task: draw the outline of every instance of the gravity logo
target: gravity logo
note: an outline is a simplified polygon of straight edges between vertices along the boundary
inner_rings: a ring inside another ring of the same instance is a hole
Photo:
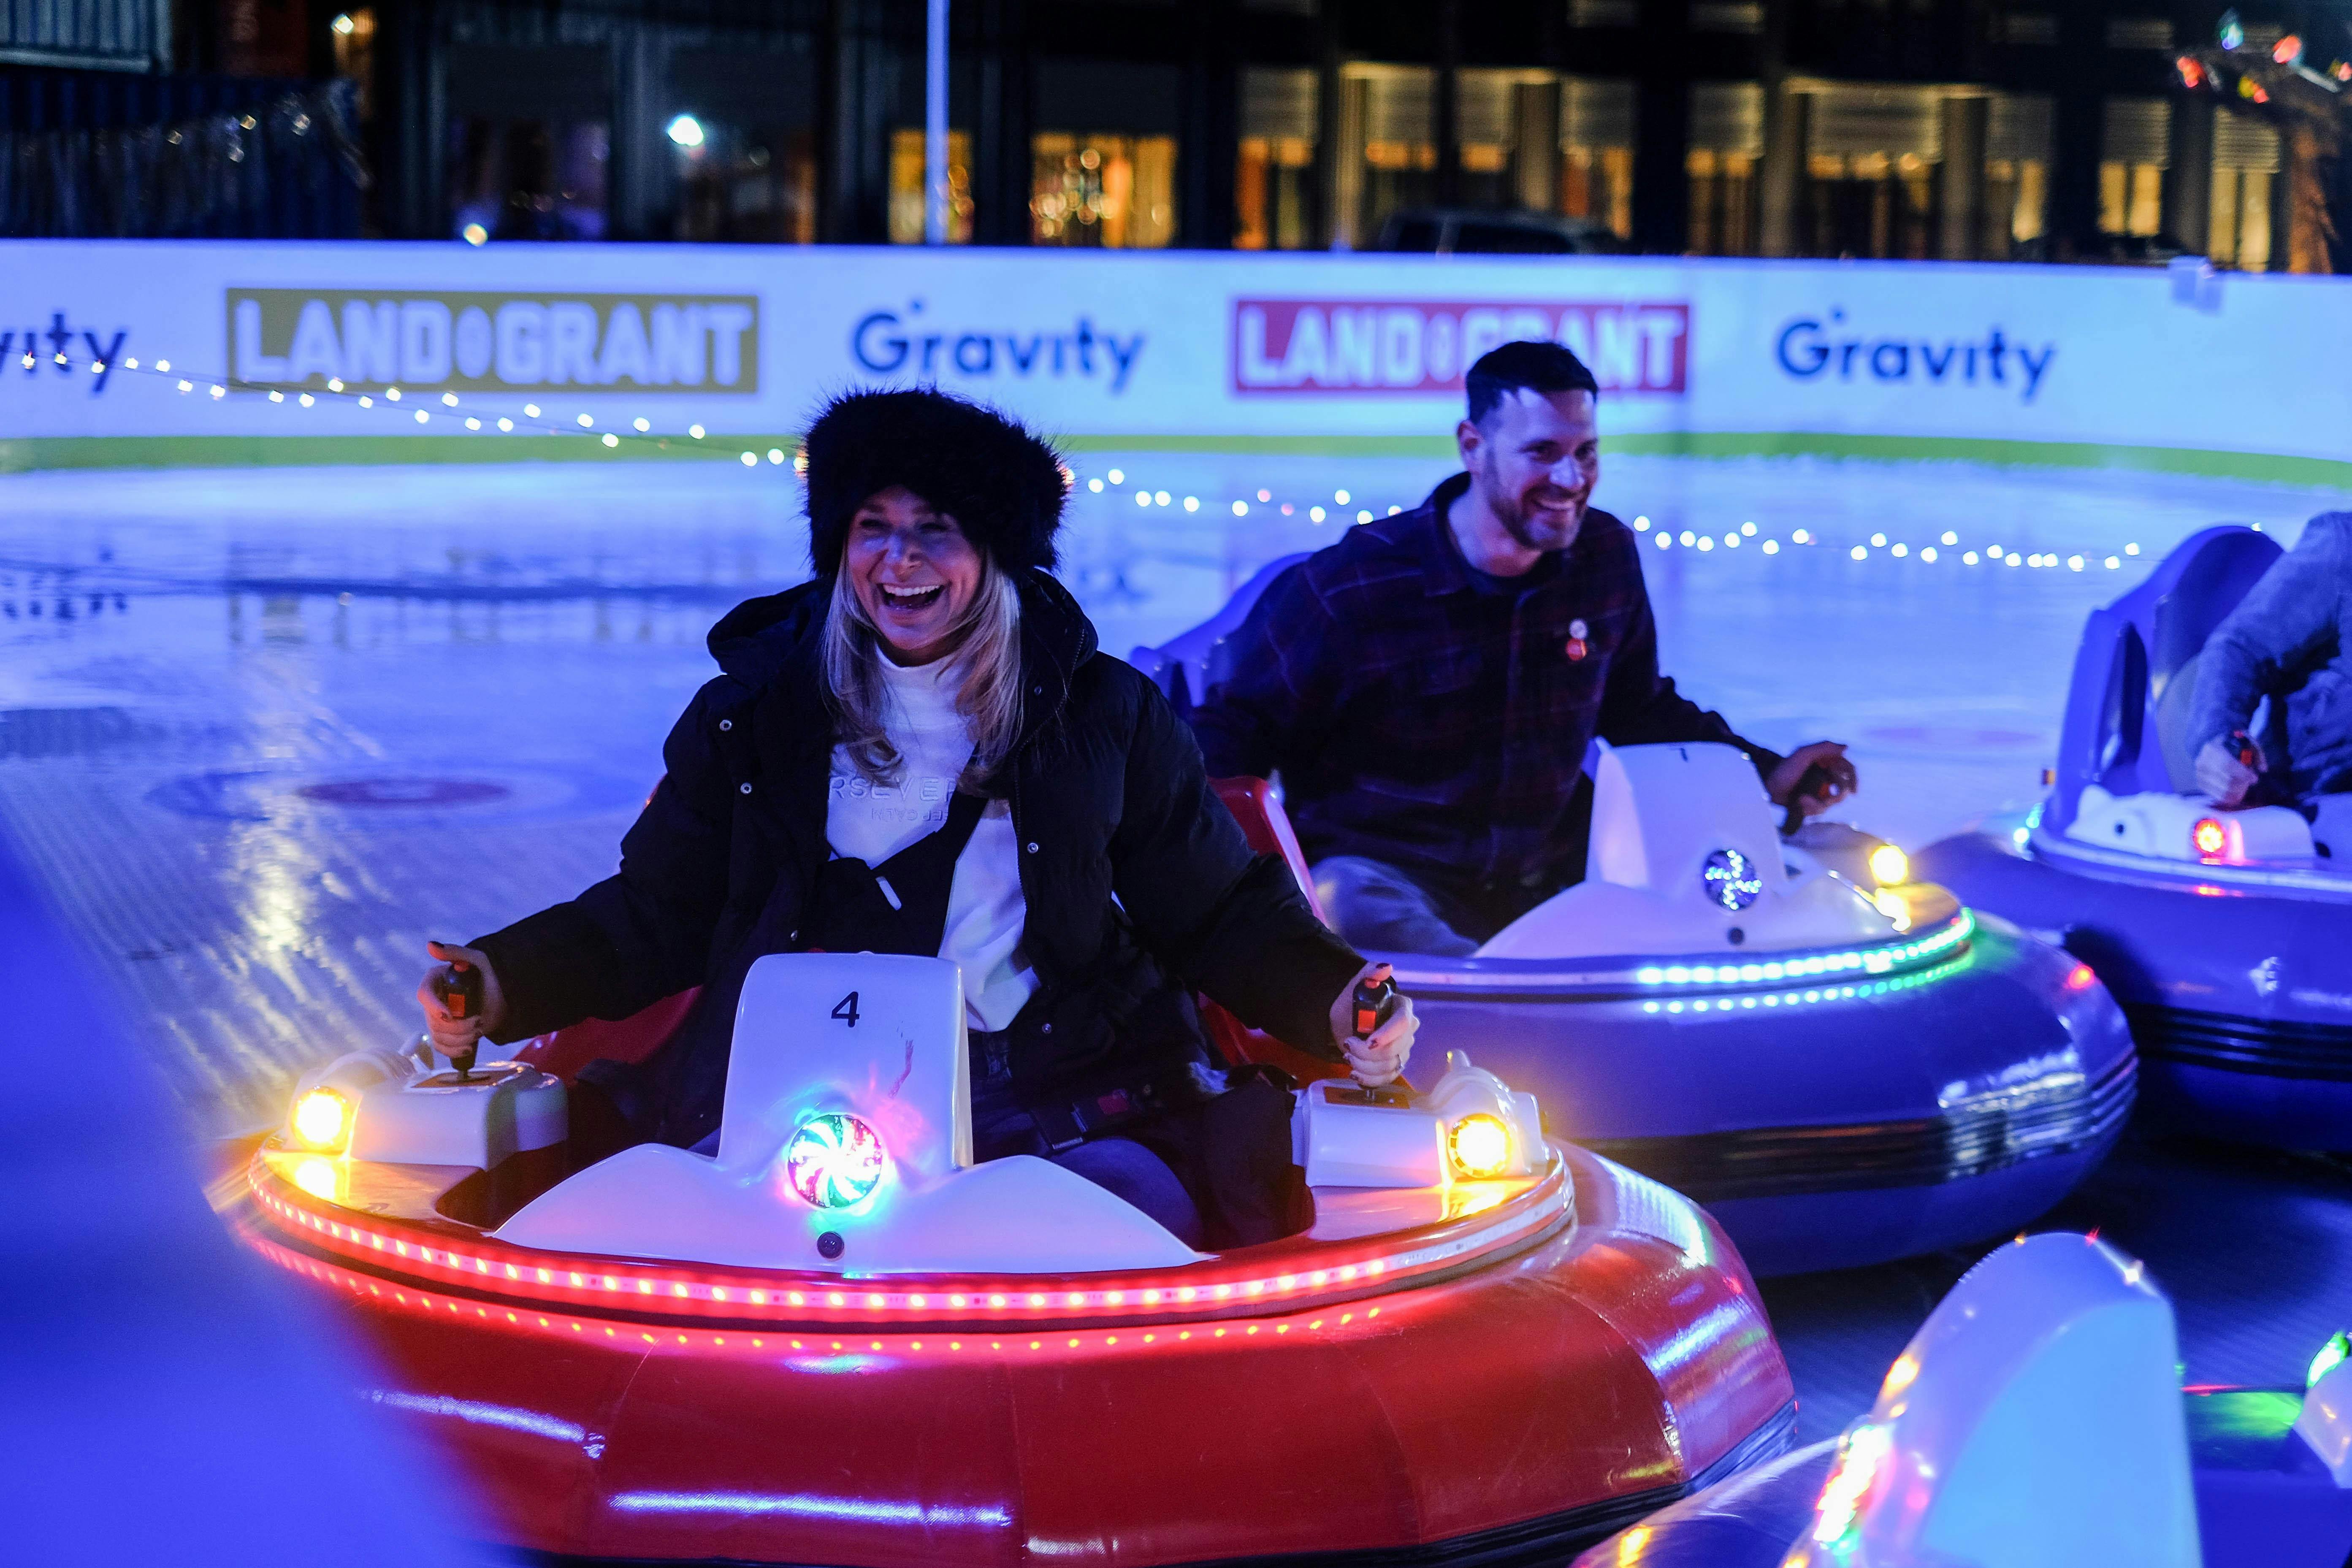
[[[2022,402],[2032,402],[2056,353],[2055,342],[2036,346],[2009,339],[1996,324],[1980,337],[1933,339],[1865,335],[1848,327],[1843,309],[1832,309],[1826,321],[1801,317],[1787,323],[1777,339],[1776,358],[1784,374],[1797,379],[1872,380],[1890,384],[1917,382],[1934,385],[1975,386],[2017,390]]]
[[[73,325],[62,310],[53,310],[47,329],[29,326],[16,330],[0,324],[0,371],[16,369],[27,375],[37,375],[45,365],[57,374],[69,375],[89,374],[92,396],[102,393],[129,335],[127,329],[106,330]],[[91,365],[101,367],[90,374]],[[58,355],[68,363],[58,364]]]
[[[873,374],[910,374],[931,380],[951,374],[972,379],[1108,376],[1108,391],[1123,394],[1147,337],[1140,331],[1126,337],[1097,328],[1088,316],[1078,315],[1071,330],[1016,330],[939,326],[926,321],[924,301],[915,299],[902,313],[889,309],[872,310],[859,319],[851,331],[850,349],[857,363]]]

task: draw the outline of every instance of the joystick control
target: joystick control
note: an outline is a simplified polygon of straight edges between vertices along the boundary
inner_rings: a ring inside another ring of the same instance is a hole
[[[1377,980],[1358,981],[1350,998],[1350,1032],[1358,1038],[1367,1039],[1397,1011],[1402,1000],[1391,976],[1384,975]],[[1400,1109],[1412,1103],[1412,1089],[1401,1079],[1387,1085],[1375,1087],[1352,1084],[1327,1091],[1335,1102]]]
[[[435,994],[453,1018],[479,1020],[483,1006],[483,990],[481,972],[467,961],[453,958],[447,961],[446,973],[435,979]],[[478,1047],[450,1056],[451,1064],[458,1082],[469,1081]]]
[[[1400,1000],[1392,976],[1384,975],[1379,979],[1360,981],[1354,987],[1351,1002],[1352,1032],[1357,1037],[1367,1039],[1396,1012]]]

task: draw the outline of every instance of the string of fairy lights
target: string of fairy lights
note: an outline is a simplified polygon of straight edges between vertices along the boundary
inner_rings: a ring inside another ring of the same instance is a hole
[[[630,444],[667,451],[680,439],[676,434],[656,431],[649,416],[636,416],[616,428],[598,429],[597,416],[582,410],[566,421],[532,401],[522,404],[520,416],[482,411],[455,392],[417,392],[393,385],[363,389],[330,378],[321,390],[247,387],[226,377],[176,372],[170,358],[78,361],[60,351],[47,357],[60,369],[84,369],[99,376],[125,373],[170,381],[178,394],[223,402],[232,391],[262,395],[268,403],[303,410],[328,405],[377,410],[430,429],[437,418],[472,434],[576,437],[614,451]],[[1329,500],[1279,500],[1270,486],[1229,500],[1179,493],[1139,480],[1130,486],[1124,468],[1112,467],[1081,481],[1085,492],[1108,498],[1127,492],[1140,510],[1172,509],[1189,514],[1228,512],[1233,518],[1303,516],[1310,525],[1365,524],[1406,510],[1395,502],[1378,511],[1345,488],[1332,490]],[[1853,562],[1913,562],[1919,564],[2051,571],[2119,571],[2142,551],[2137,541],[2111,551],[2021,551],[1995,542],[1964,543],[1958,531],[1947,529],[1931,542],[1916,544],[1878,531],[1843,552]],[[1631,526],[1661,553],[1679,549],[1705,554],[1751,549],[1767,558],[1823,545],[1819,534],[1804,527],[1789,530],[1786,542],[1749,520],[1720,533],[1660,526],[1640,514]],[[805,471],[805,453],[779,445],[737,446],[694,422],[682,434],[694,449],[733,458],[746,468],[791,465],[796,473]],[[19,356],[22,368],[33,371],[43,355],[27,350]]]
[[[171,382],[181,396],[202,395],[219,403],[232,392],[262,395],[268,403],[301,410],[331,405],[369,410],[380,408],[429,428],[436,418],[460,426],[467,433],[580,437],[613,450],[629,443],[667,451],[678,441],[677,435],[655,431],[650,418],[638,415],[617,428],[599,429],[595,414],[576,412],[568,423],[531,401],[521,405],[520,416],[478,411],[455,391],[418,392],[394,384],[374,388],[353,387],[339,378],[329,378],[319,390],[248,386],[226,376],[200,374],[175,368],[170,359],[127,356],[112,363],[94,357],[79,361],[62,351],[47,356],[56,366],[70,371],[81,368],[100,376],[127,373]],[[717,456],[730,453],[747,468],[793,462],[797,471],[803,465],[797,453],[779,446],[736,447],[722,437],[714,441],[702,423],[689,424],[683,437]],[[30,350],[18,356],[23,369],[35,370],[42,356]]]
[[[1961,550],[1959,533],[1947,529],[1935,542],[1916,547],[1879,531],[1844,552],[1855,563],[1874,559],[1912,560],[1931,566],[1946,562],[1964,567],[1997,566],[2085,571],[2095,567],[2120,571],[2127,558],[2142,554],[2137,542],[2126,543],[2119,553],[2017,551],[1995,542]],[[1729,552],[1750,546],[1768,557],[1781,554],[1785,547],[1776,535],[1761,532],[1751,520],[1720,534],[1656,526],[1647,515],[1638,515],[1630,525],[1661,552],[1679,548],[1706,554],[1719,547]],[[1287,519],[1303,511],[1311,525],[1347,521],[1351,507],[1354,523],[1376,521],[1376,514],[1344,488],[1332,492],[1330,504],[1276,501],[1271,489],[1261,488],[1254,493],[1255,502]],[[1221,505],[1192,495],[1178,496],[1139,481],[1131,492],[1139,508],[1177,508],[1190,514]],[[1118,468],[1085,481],[1089,492],[1105,495],[1127,486],[1127,475]],[[1822,544],[1820,536],[1806,528],[1790,530],[1789,546],[1811,548]],[[1251,497],[1224,503],[1236,519],[1254,515]],[[1389,503],[1383,515],[1396,515],[1405,508]]]

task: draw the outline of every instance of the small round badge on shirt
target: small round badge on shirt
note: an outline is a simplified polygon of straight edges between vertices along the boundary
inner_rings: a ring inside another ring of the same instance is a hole
[[[1571,619],[1569,627],[1569,638],[1565,646],[1565,652],[1570,661],[1579,661],[1585,658],[1589,650],[1587,639],[1589,633],[1587,623],[1581,618]]]

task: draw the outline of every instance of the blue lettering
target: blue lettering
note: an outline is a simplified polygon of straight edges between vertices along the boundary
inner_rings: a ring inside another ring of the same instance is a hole
[[[874,311],[860,320],[853,331],[853,354],[866,370],[878,374],[889,374],[900,368],[908,358],[908,343],[905,337],[894,334],[881,339],[880,346],[889,357],[878,357],[871,349],[869,335],[878,329],[886,331],[898,326],[898,318],[890,311]]]
[[[2045,345],[2037,359],[2033,351],[2020,345],[2017,349],[2018,356],[2027,370],[2029,377],[2023,395],[2023,401],[2031,402],[2042,377],[2054,358],[2055,344]]]
[[[1980,368],[1983,381],[2000,386],[2018,385],[2022,402],[2032,403],[2058,351],[2055,342],[2032,347],[2011,339],[1999,326],[1989,327],[1982,338],[1971,341],[1951,337],[1939,342],[1839,335],[1832,337],[1820,319],[1800,318],[1788,321],[1775,342],[1774,355],[1780,368],[1793,378],[1811,379],[1832,371],[1840,381],[1852,381],[1864,372],[1880,382],[1906,382],[1911,378],[1915,358],[1924,379],[1937,384],[1979,384]],[[1843,310],[1832,309],[1826,319],[1832,323],[1843,321]],[[2009,374],[2012,360],[2019,374],[2015,380]]]
[[[115,333],[110,343],[101,346],[97,332],[85,331],[83,336],[92,353],[94,363],[98,368],[92,395],[101,393],[113,369],[119,353],[127,338],[127,330],[119,330]]]
[[[1026,378],[1040,374],[1102,377],[1112,394],[1126,392],[1139,364],[1149,334],[1140,331],[1124,335],[1101,329],[1089,315],[1076,316],[1069,331],[1003,332],[976,328],[922,332],[914,330],[913,317],[923,310],[919,300],[902,310],[874,310],[860,317],[852,329],[850,346],[856,364],[877,374],[958,375],[978,379],[1007,374]]]
[[[1832,352],[1820,341],[1821,324],[1812,319],[1792,321],[1780,335],[1776,351],[1780,364],[1789,374],[1802,379],[1820,374],[1826,364]],[[1800,364],[1790,358],[1792,342],[1801,333],[1810,335],[1800,351],[1810,356],[1808,363]]]
[[[1116,337],[1105,334],[1102,339],[1112,356],[1116,365],[1110,389],[1115,394],[1123,391],[1132,366],[1144,342],[1144,334],[1138,332],[1123,345]]]

